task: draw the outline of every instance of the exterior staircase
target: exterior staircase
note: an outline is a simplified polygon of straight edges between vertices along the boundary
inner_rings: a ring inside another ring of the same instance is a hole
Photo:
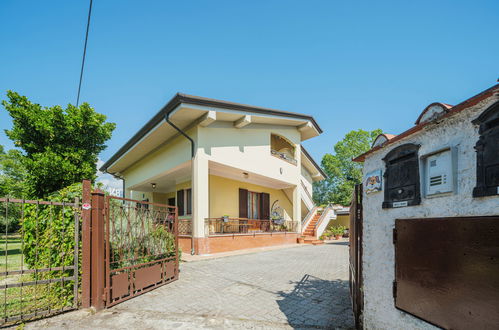
[[[315,236],[315,228],[318,222],[322,215],[322,212],[317,212],[305,229],[302,236],[303,239],[305,244],[309,244],[318,245],[323,244],[325,243],[321,240],[317,239]]]

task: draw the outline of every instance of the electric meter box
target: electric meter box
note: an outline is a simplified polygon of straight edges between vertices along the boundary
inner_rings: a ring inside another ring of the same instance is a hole
[[[427,196],[430,196],[439,194],[452,193],[455,185],[454,178],[454,169],[453,154],[451,149],[447,149],[432,154],[425,157],[425,192]]]

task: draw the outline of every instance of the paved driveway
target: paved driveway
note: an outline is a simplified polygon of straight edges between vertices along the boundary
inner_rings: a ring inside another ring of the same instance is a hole
[[[337,328],[353,328],[353,318],[351,310],[348,289],[348,248],[345,241],[335,244],[327,244],[320,246],[304,246],[194,262],[183,263],[179,280],[109,309],[93,315],[86,311],[78,311],[27,324],[27,328],[47,327],[51,328],[112,329],[132,328],[149,329],[155,328],[166,329],[170,328],[187,329],[211,328],[242,329]]]

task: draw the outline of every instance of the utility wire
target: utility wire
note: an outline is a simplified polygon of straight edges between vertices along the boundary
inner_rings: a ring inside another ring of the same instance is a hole
[[[81,69],[79,82],[77,98],[76,104],[77,108],[79,104],[80,93],[82,82],[86,53],[87,44],[88,40],[89,29],[91,17],[92,5],[93,0],[90,0],[89,10],[87,23],[85,40],[83,53]]]

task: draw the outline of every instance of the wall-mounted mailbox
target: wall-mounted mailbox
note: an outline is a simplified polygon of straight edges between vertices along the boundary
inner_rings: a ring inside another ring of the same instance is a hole
[[[385,196],[382,208],[392,208],[416,205],[421,203],[420,191],[418,155],[419,145],[411,144],[406,144],[395,148],[388,153],[383,160],[384,160],[386,167],[384,176],[385,180]]]
[[[479,125],[479,131],[480,137],[475,146],[477,154],[477,182],[473,192],[473,197],[477,197],[499,195],[499,101],[498,101],[485,110],[478,118],[473,121],[474,124]]]

